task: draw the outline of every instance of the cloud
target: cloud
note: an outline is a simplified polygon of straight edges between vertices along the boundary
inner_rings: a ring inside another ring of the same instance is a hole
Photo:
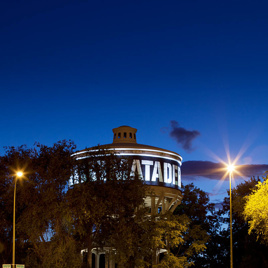
[[[201,177],[203,177],[214,180],[220,180],[224,176],[226,172],[226,168],[224,164],[207,161],[185,161],[187,162],[183,162],[181,169],[182,173],[182,179],[185,180],[196,180]],[[240,177],[245,177],[249,178],[255,176],[255,177],[260,176],[264,176],[264,174],[268,169],[268,165],[266,164],[260,164],[256,165],[241,165],[237,167],[237,170],[243,175],[241,176],[233,174],[235,175],[233,176]]]
[[[170,136],[175,139],[177,143],[181,145],[183,149],[189,152],[193,150],[192,146],[192,142],[196,137],[200,135],[200,132],[196,130],[191,131],[189,130],[183,129],[185,128],[180,127],[178,122],[174,120],[173,120],[169,123],[171,123],[171,127]]]

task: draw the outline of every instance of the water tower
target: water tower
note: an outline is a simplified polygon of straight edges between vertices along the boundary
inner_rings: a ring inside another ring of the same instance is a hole
[[[145,200],[145,204],[148,208],[149,214],[154,215],[168,211],[173,212],[180,203],[182,198],[181,187],[181,167],[182,157],[178,154],[174,152],[153,146],[138,144],[136,137],[137,129],[127,126],[122,126],[113,129],[113,143],[99,146],[98,148],[112,151],[116,155],[130,159],[132,163],[131,170],[133,173],[137,172],[140,178],[148,185],[150,194],[148,194]],[[112,263],[108,264],[107,259],[105,262],[105,247],[102,252],[98,249],[93,249],[92,252],[94,254],[95,264],[95,268],[109,267],[114,268],[116,266]],[[96,151],[95,146],[75,153],[73,156],[78,160],[89,156],[91,152]],[[160,250],[158,253],[165,252]],[[71,183],[75,183],[74,179]]]

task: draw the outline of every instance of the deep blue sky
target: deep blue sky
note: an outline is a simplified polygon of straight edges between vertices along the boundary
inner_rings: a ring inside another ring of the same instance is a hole
[[[199,1],[162,1],[155,0],[149,1],[70,1],[21,1],[3,0],[0,4],[0,104],[1,108],[0,119],[1,128],[0,141],[0,153],[4,153],[3,146],[15,146],[26,144],[31,147],[35,141],[48,145],[63,139],[72,139],[80,149],[91,146],[112,142],[112,129],[121,125],[129,125],[138,129],[137,138],[139,143],[151,145],[171,150],[181,154],[185,162],[190,161],[206,161],[219,162],[208,151],[227,161],[225,146],[229,146],[232,159],[236,156],[242,147],[245,151],[237,164],[268,164],[268,29],[268,2],[251,0]],[[191,139],[191,150],[185,150],[179,140],[169,134],[176,129],[171,123],[172,120],[177,122],[177,127],[189,134],[195,131],[201,134]],[[204,190],[211,192],[218,179],[195,177],[195,183]],[[262,171],[247,175],[259,175]],[[218,191],[225,191],[225,185]],[[193,177],[184,180],[190,182]]]

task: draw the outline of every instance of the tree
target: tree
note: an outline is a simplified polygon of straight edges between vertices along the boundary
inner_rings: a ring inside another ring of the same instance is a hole
[[[264,268],[268,266],[267,250],[266,246],[257,241],[257,237],[255,233],[248,234],[248,225],[244,218],[243,212],[246,202],[246,196],[250,196],[254,191],[260,180],[259,178],[252,177],[251,179],[242,183],[238,185],[232,190],[233,220],[232,227],[233,225],[233,241],[234,263],[234,267],[245,268],[249,268],[260,267]],[[230,237],[229,220],[230,202],[229,198],[225,198],[223,203],[223,207],[220,211],[222,214],[222,223],[226,225],[227,224],[228,228],[222,230],[221,235],[223,243],[222,242],[223,249],[222,247],[223,252],[227,252],[227,258],[222,259],[225,264],[225,268],[229,262],[229,249]]]
[[[206,233],[197,226],[191,228],[191,222],[189,218],[185,215],[174,215],[168,212],[166,214],[159,216],[155,223],[156,225],[155,232],[156,230],[156,235],[152,237],[154,238],[156,247],[159,248],[166,249],[167,253],[159,264],[152,267],[160,268],[165,267],[182,268],[191,266],[194,264],[191,260],[194,254],[197,254],[201,252],[206,248],[205,244],[208,237]]]
[[[133,267],[143,262],[144,251],[149,249],[143,245],[145,240],[143,236],[147,234],[146,230],[145,217],[147,211],[143,206],[146,193],[146,185],[137,175],[133,176],[130,171],[132,161],[129,159],[121,158],[113,154],[110,150],[106,150],[102,148],[96,148],[85,155],[85,157],[77,161],[75,173],[73,177],[74,182],[78,182],[67,192],[67,200],[69,204],[69,209],[77,235],[82,242],[83,240],[83,245],[90,252],[93,247],[111,249],[107,254],[117,262],[119,267],[125,267],[126,263],[129,267]],[[88,265],[91,265],[91,254],[88,254]]]
[[[74,185],[72,189],[68,191],[67,197],[70,204],[75,227],[89,253],[93,247],[103,248],[108,246],[111,250],[105,253],[110,257],[114,258],[119,267],[148,267],[154,262],[155,250],[166,247],[168,254],[161,265],[169,261],[172,255],[171,251],[176,250],[176,255],[173,255],[173,259],[179,263],[183,263],[189,265],[188,258],[204,249],[207,236],[198,226],[190,228],[189,220],[185,215],[177,216],[173,216],[168,213],[149,217],[148,210],[144,205],[144,199],[148,191],[146,186],[137,175],[131,176],[130,168],[132,163],[131,159],[121,158],[115,155],[109,150],[97,148],[82,157],[78,162],[76,171],[73,180],[79,183]],[[91,264],[91,254],[88,255],[88,263]],[[180,249],[182,245],[186,245],[185,250],[181,251]],[[184,252],[185,256],[181,256]]]
[[[267,244],[268,244],[268,212],[267,208],[268,206],[268,186],[267,182],[268,176],[268,171],[267,176],[263,178],[264,180],[263,182],[259,181],[255,188],[250,195],[245,197],[245,205],[243,213],[245,218],[249,224],[249,233],[250,235],[254,230],[257,234],[257,238],[259,238]]]
[[[6,155],[0,158],[0,222],[0,262],[5,263],[10,263],[11,261],[12,250],[13,208],[14,184],[15,170],[21,168],[26,165],[31,167],[31,161],[32,151],[24,147],[26,146],[21,146],[16,149],[14,147],[6,148]],[[25,194],[21,190],[21,184],[19,181],[17,184],[17,195],[16,218],[18,219],[22,211],[24,204],[21,203],[21,196]],[[21,241],[17,239],[17,253],[16,255],[18,259],[22,259],[26,256],[22,251]],[[29,184],[25,183],[27,190],[28,188]]]
[[[181,204],[175,210],[174,214],[179,215],[187,215],[190,221],[189,226],[189,230],[185,238],[185,243],[181,246],[181,250],[184,254],[188,251],[189,246],[195,243],[195,241],[200,241],[200,245],[204,244],[206,246],[202,248],[202,254],[200,254],[200,250],[198,251],[192,251],[192,254],[188,256],[190,262],[194,264],[199,267],[202,267],[203,263],[207,263],[208,259],[209,243],[209,237],[213,231],[214,223],[212,225],[212,214],[210,213],[214,207],[214,205],[209,203],[209,199],[208,194],[196,187],[195,187],[193,183],[186,185],[182,185],[183,197]]]
[[[0,158],[0,175],[1,207],[1,240],[4,241],[4,250],[1,256],[3,263],[9,263],[11,259],[12,219],[13,195],[13,178],[14,170],[19,169],[23,169],[26,175],[26,179],[19,183],[17,189],[16,216],[16,261],[28,264],[32,267],[67,267],[71,264],[75,267],[77,253],[72,255],[73,263],[66,259],[67,255],[53,254],[56,243],[59,251],[63,249],[58,246],[66,247],[58,241],[57,236],[62,241],[70,241],[66,238],[71,234],[66,232],[66,220],[64,216],[64,198],[68,181],[72,173],[72,169],[74,160],[71,155],[76,146],[71,141],[61,141],[50,147],[38,144],[33,148],[29,149],[25,146],[21,146],[17,148],[12,147],[6,148],[6,154]],[[62,262],[70,264],[64,266]]]
[[[14,171],[22,168],[26,174],[26,180],[18,183],[16,209],[16,260],[30,267],[65,267],[81,267],[80,251],[87,248],[89,253],[94,248],[109,248],[106,255],[115,260],[119,267],[151,267],[155,250],[161,247],[166,249],[168,253],[160,265],[165,265],[174,261],[179,265],[190,266],[189,258],[203,249],[206,235],[200,230],[198,226],[194,227],[185,215],[175,216],[167,214],[158,215],[154,217],[148,216],[148,209],[144,205],[144,199],[148,191],[146,185],[137,175],[131,173],[131,159],[121,158],[106,150],[98,148],[84,158],[77,160],[72,156],[75,146],[71,141],[61,141],[50,147],[38,144],[29,149],[25,146],[6,148],[5,155],[0,157],[0,259],[2,263],[9,263],[11,259],[12,237],[12,220]],[[68,183],[71,177],[76,183],[71,188]],[[91,254],[88,254],[88,265],[91,265]]]

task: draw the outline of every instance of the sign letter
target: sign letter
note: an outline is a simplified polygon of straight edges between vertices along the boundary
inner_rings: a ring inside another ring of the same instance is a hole
[[[156,181],[156,177],[157,178],[159,179],[159,182],[163,182],[163,178],[162,173],[161,166],[159,161],[155,161],[155,163],[152,177],[152,181]]]
[[[143,179],[142,168],[141,170],[140,160],[136,159],[134,159],[133,162],[131,170],[131,176],[135,176],[135,172],[137,172],[138,176],[142,179]]]
[[[150,181],[150,166],[153,165],[153,161],[147,160],[142,160],[142,165],[145,165],[145,181]]]
[[[164,182],[166,183],[170,183],[168,184],[172,183],[172,167],[170,163],[164,163]]]

